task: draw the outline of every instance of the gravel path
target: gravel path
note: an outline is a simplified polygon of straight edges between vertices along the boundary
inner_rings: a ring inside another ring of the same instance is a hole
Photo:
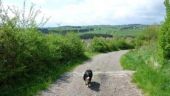
[[[43,91],[38,94],[38,96],[143,96],[140,90],[132,83],[131,82],[131,77],[133,73],[132,71],[124,71],[120,65],[119,61],[121,56],[127,52],[128,51],[118,51],[116,52],[112,52],[104,54],[101,54],[94,57],[92,59],[77,67],[71,72],[65,74],[58,80],[53,84],[49,87],[49,89]],[[94,73],[91,86],[92,87],[88,88],[86,87],[82,78],[83,74],[86,69],[92,69]]]

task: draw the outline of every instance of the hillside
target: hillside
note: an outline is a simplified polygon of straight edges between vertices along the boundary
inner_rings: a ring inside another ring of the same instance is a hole
[[[131,36],[133,37],[137,35],[146,27],[147,27],[147,25],[137,24],[131,24],[127,25],[99,25],[83,26],[68,26],[52,27],[44,28],[40,28],[40,32],[41,31],[45,33],[52,33],[65,34],[69,32],[74,32],[79,33],[79,34],[81,37],[86,39],[87,38],[91,38],[95,36],[111,37],[114,36]]]

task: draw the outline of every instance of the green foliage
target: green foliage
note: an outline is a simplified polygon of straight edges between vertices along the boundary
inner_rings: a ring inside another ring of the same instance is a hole
[[[145,40],[149,42],[151,40],[157,40],[158,37],[159,27],[158,25],[149,25],[143,30],[145,31],[141,33],[141,34]]]
[[[145,28],[144,28],[143,32],[140,33],[134,40],[134,41],[136,48],[138,48],[144,45],[149,45],[149,44],[153,42],[151,41],[157,41],[159,29],[159,26],[157,25],[149,25]]]
[[[106,52],[111,51],[109,48],[108,44],[105,42],[108,42],[104,39],[106,38],[99,38],[95,37],[92,41],[91,46],[93,51],[98,52]]]
[[[14,74],[18,72],[18,71],[21,72],[27,70],[35,69],[40,66],[41,66],[41,63],[47,62],[45,63],[56,62],[63,62],[78,58],[79,57],[83,56],[84,53],[83,44],[78,36],[77,36],[73,34],[69,34],[65,36],[63,36],[51,34],[47,36],[43,35],[43,34],[36,31],[32,31],[28,30],[27,31],[14,33],[10,36],[2,38],[0,39],[5,39],[3,42],[4,49],[3,52],[5,53],[1,54],[1,57],[3,57],[1,60],[1,64],[0,68],[3,69],[0,71],[1,73],[0,79],[5,79],[5,78]],[[8,33],[7,31],[6,34]]]
[[[170,28],[169,30],[170,26],[170,1],[169,0],[165,0],[166,14],[165,22],[162,24],[161,29],[159,35],[159,41],[158,39],[159,47],[158,54],[159,58],[162,63],[164,62],[165,64],[164,60],[169,60],[170,58]]]
[[[64,57],[68,59],[70,58],[71,59],[77,58],[82,56],[84,53],[84,48],[82,40],[79,38],[79,36],[73,33],[69,33],[67,34],[66,34],[65,38],[67,38],[67,43],[70,48],[68,49],[70,50],[66,49],[65,48],[65,53],[67,50],[67,53]]]
[[[113,36],[108,34],[104,34],[96,33],[86,33],[84,34],[80,34],[80,38],[83,39],[93,39],[95,37],[99,37],[108,38],[112,38]]]
[[[106,52],[115,51],[119,50],[130,49],[134,48],[134,45],[126,40],[127,39],[119,38],[114,38],[116,39],[112,38],[113,39],[98,37],[94,37],[96,38],[93,38],[90,47],[91,45],[90,49],[91,47],[92,51],[97,52]]]
[[[56,35],[52,34],[48,35],[45,35],[37,30],[38,26],[42,24],[37,24],[35,20],[36,16],[38,15],[38,11],[34,10],[34,7],[31,7],[29,11],[28,16],[25,16],[25,14],[22,10],[20,13],[19,9],[11,9],[9,6],[9,9],[5,9],[0,2],[0,13],[1,11],[0,18],[1,23],[0,30],[0,83],[6,81],[11,80],[15,77],[22,75],[26,75],[29,73],[37,72],[38,70],[36,69],[43,69],[50,66],[66,63],[71,61],[72,60],[83,57],[84,53],[83,44],[79,37],[75,34],[70,33],[65,36]],[[13,13],[14,17],[10,17],[8,13],[9,12]],[[24,3],[24,9],[25,7],[25,1]]]
[[[4,80],[6,81],[1,82],[0,87],[0,96],[34,96],[40,91],[45,89],[49,87],[49,85],[55,82],[56,80],[56,79],[60,78],[61,74],[65,74],[63,73],[70,71],[77,66],[81,64],[85,61],[89,59],[88,56],[86,57],[84,57],[72,60],[66,63],[59,64],[54,62],[53,62],[52,66],[50,63],[50,66],[44,66],[45,64],[44,62],[42,65],[44,67],[43,69],[40,65],[36,70],[31,70],[28,72],[20,75],[16,74],[15,75],[12,79]]]
[[[5,9],[0,2],[0,24],[1,22],[0,31],[0,96],[32,96],[36,94],[40,90],[45,88],[62,74],[65,72],[70,70],[77,65],[82,63],[82,61],[88,59],[84,54],[84,47],[82,42],[78,35],[71,33],[64,36],[54,34],[50,34],[46,35],[38,31],[38,25],[42,25],[44,23],[37,24],[35,20],[38,14],[38,11],[34,10],[34,7],[31,7],[28,14],[30,16],[25,16],[25,13],[14,8]],[[9,16],[8,12],[14,12],[14,17]],[[25,1],[24,3],[24,11],[25,5]]]
[[[45,43],[41,43],[44,42],[45,42],[43,37],[41,36],[43,35],[36,30],[37,24],[35,21],[36,16],[38,15],[37,12],[39,11],[34,10],[34,9],[33,5],[30,9],[29,17],[30,18],[26,18],[25,11],[20,11],[19,9],[10,7],[6,8],[2,5],[2,2],[0,2],[0,19],[1,23],[0,30],[0,52],[1,50],[0,59],[0,81],[12,76],[18,73],[28,70],[32,67],[35,66],[45,58],[44,56],[45,52],[43,49],[46,49]],[[10,12],[13,16],[12,18],[10,14]],[[25,7],[25,1],[24,3],[24,9]]]
[[[118,50],[132,49],[133,49],[135,45],[134,45],[132,41],[129,41],[125,38],[116,38],[118,39],[113,39],[112,43],[113,41],[116,48],[117,46]]]
[[[12,75],[16,74],[17,72],[21,72],[25,70],[29,70],[29,69],[34,67],[41,62],[43,62],[43,60],[45,60],[47,52],[46,53],[47,46],[45,45],[45,40],[42,35],[42,34],[35,31],[34,32],[29,30],[20,32],[22,31],[20,31],[11,33],[9,32],[11,31],[3,31],[4,33],[2,34],[9,34],[7,33],[11,34],[6,37],[0,39],[5,39],[3,42],[3,54],[0,54],[2,58],[1,60],[0,69],[2,69],[0,72],[1,73],[0,80]],[[42,43],[43,41],[44,43]]]
[[[49,58],[52,59],[48,61],[50,62],[51,61],[63,61],[61,62],[67,61],[80,57],[84,55],[84,50],[83,43],[79,37],[80,36],[75,35],[77,34],[70,33],[68,35],[67,33],[64,37],[63,35],[51,34],[47,35],[47,45],[49,48]]]
[[[10,42],[8,43],[5,42],[5,46],[9,45],[8,44],[12,46],[13,47],[4,47],[5,51],[5,53],[0,55],[5,59],[9,62],[6,62],[1,60],[0,66],[1,64],[0,71],[0,83],[1,83],[0,87],[0,91],[1,91],[0,95],[5,96],[17,96],[30,96],[35,95],[35,93],[43,88],[45,88],[62,74],[66,71],[70,70],[72,68],[76,65],[81,64],[80,62],[81,62],[87,59],[86,57],[85,59],[84,53],[83,44],[78,36],[74,34],[68,34],[65,36],[51,34],[47,35],[43,35],[42,33],[35,31],[26,30],[24,31],[18,32],[14,34],[12,34],[16,37],[14,38],[15,42],[8,41]],[[15,55],[10,62],[8,60],[11,60],[10,56],[13,52]],[[80,60],[77,62],[78,58]],[[12,37],[7,37],[10,38]],[[7,64],[8,66],[5,65]]]
[[[157,51],[155,44],[152,45],[143,47],[136,50],[131,51],[123,56],[121,59],[121,63],[124,68],[136,71],[133,77],[133,81],[141,88],[142,88],[145,93],[148,96],[169,96],[170,92],[170,87],[169,85],[170,81],[169,76],[170,76],[169,72],[170,73],[169,69],[170,67],[168,66],[165,67],[160,69],[161,66],[158,63],[155,55]]]
[[[149,46],[145,46],[141,47],[138,49],[131,50],[131,51],[127,53],[129,54],[125,54],[121,59],[122,64],[125,69],[137,70],[137,68],[141,68],[141,67],[145,66],[146,63],[154,63],[156,64],[155,58],[154,54],[156,53],[156,49],[154,44],[153,44]],[[154,67],[153,68],[157,66],[153,65],[150,65],[150,67]]]

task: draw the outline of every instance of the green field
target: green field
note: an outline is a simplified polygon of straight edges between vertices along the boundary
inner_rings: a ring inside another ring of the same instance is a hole
[[[147,26],[148,25],[136,24],[130,24],[128,25],[99,25],[83,26],[66,26],[54,27],[44,28],[40,28],[41,31],[45,33],[52,33],[65,34],[69,32],[73,32],[77,33],[81,36],[83,37],[85,36],[90,38],[91,35],[100,36],[107,35],[106,37],[109,36],[127,36],[134,37],[140,34]]]

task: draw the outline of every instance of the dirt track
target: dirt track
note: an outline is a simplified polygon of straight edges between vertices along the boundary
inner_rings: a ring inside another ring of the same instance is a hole
[[[98,55],[92,58],[92,59],[77,67],[71,72],[64,74],[62,77],[49,87],[49,89],[43,91],[38,94],[40,96],[143,96],[140,90],[132,83],[131,82],[131,77],[133,73],[132,71],[124,71],[120,65],[119,61],[121,56],[127,52],[128,51],[116,51],[118,52],[114,52],[103,54]],[[92,81],[91,87],[89,88],[86,87],[82,78],[83,74],[86,69],[92,69],[94,73],[93,72],[94,75]]]

